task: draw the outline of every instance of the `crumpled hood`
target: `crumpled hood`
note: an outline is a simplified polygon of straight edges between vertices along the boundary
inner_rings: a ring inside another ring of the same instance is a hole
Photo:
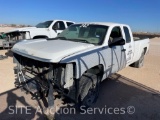
[[[34,59],[46,62],[59,62],[59,61],[67,56],[68,56],[86,49],[94,46],[93,44],[89,44],[85,43],[75,42],[63,40],[51,40],[47,41],[46,39],[42,39],[40,40],[28,40],[21,42],[18,43],[13,46],[12,50],[13,52],[21,55],[24,56]]]
[[[7,34],[8,33],[15,32],[18,31],[16,32],[25,31],[45,31],[49,29],[47,28],[43,28],[29,27],[25,27],[23,28],[19,28],[13,29],[5,33]]]

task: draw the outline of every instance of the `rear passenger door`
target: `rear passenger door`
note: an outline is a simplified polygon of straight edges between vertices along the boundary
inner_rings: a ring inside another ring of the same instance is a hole
[[[127,26],[123,26],[124,36],[125,34],[124,38],[126,42],[124,46],[126,57],[126,66],[130,65],[132,61],[133,55],[133,45],[134,47],[133,43],[134,44],[131,36],[132,32],[131,33],[130,28],[129,30]]]

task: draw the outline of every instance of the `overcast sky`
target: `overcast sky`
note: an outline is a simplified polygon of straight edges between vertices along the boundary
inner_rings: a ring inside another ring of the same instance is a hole
[[[98,21],[105,22],[115,22],[129,24],[132,28],[133,31],[145,31],[160,32],[160,0],[24,0],[0,0],[0,23],[4,23],[9,24],[13,23],[16,24],[24,24],[35,25],[40,22],[47,20],[56,19],[60,19],[71,20],[77,22],[86,22],[95,21],[100,22]]]

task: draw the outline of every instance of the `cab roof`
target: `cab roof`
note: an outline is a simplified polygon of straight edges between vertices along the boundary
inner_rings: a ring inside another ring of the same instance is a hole
[[[94,24],[107,26],[111,26],[115,25],[122,26],[128,26],[125,24],[116,23],[110,22],[84,22],[80,23],[77,24]]]

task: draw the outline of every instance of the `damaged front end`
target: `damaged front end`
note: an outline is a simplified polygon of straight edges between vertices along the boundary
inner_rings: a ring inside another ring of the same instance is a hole
[[[32,99],[37,99],[48,98],[48,107],[51,106],[53,106],[54,101],[54,97],[57,97],[53,95],[54,92],[58,93],[58,96],[64,96],[69,98],[75,102],[77,101],[77,96],[76,96],[78,91],[76,87],[77,85],[76,81],[74,78],[75,75],[73,71],[74,71],[74,64],[72,63],[66,64],[52,63],[48,63],[39,61],[22,56],[15,53],[14,54],[14,63],[18,64],[17,65],[14,69],[14,73],[16,74],[16,78],[15,85],[16,87],[20,87],[25,91],[31,93],[32,97]]]
[[[14,44],[21,40],[28,39],[32,38],[30,37],[30,33],[26,31],[16,31],[12,32],[6,33],[6,39],[5,37],[6,41],[3,42],[3,48],[9,48],[13,47]]]

